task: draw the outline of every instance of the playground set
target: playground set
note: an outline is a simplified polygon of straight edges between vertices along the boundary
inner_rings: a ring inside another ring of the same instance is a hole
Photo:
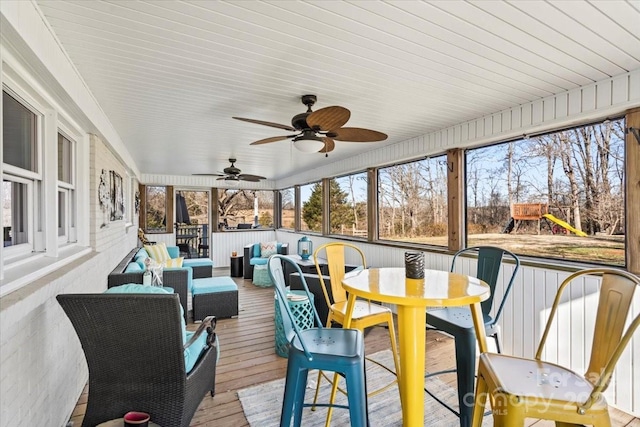
[[[540,234],[542,221],[548,226],[553,234],[567,234],[567,232],[572,232],[581,237],[585,237],[588,235],[582,231],[575,228],[568,223],[556,217],[548,212],[548,204],[538,203],[522,203],[511,205],[511,218],[503,230],[503,233],[507,234],[513,231],[517,232],[523,221],[537,221],[537,226],[538,234]]]

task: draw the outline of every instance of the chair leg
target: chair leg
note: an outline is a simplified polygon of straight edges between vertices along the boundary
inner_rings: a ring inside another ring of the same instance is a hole
[[[308,369],[301,369],[298,374],[296,385],[295,405],[294,414],[294,427],[300,427],[304,403],[305,394],[308,375]]]
[[[474,334],[463,334],[455,337],[456,362],[457,374],[457,381],[460,423],[460,427],[470,427],[473,408],[473,396],[475,377],[475,371],[476,341]]]
[[[313,402],[311,406],[311,410],[314,411],[316,410],[316,406],[319,395],[319,391],[323,377],[323,373],[319,369],[318,374],[318,378],[316,384],[316,388]]]
[[[387,323],[387,327],[388,327],[391,345],[396,373],[396,378],[400,380],[400,367],[399,358],[397,350],[398,346],[397,345],[397,341],[394,328],[393,319],[391,316]]]
[[[494,340],[495,340],[497,353],[501,354],[502,352],[501,343],[500,345],[501,339],[499,331],[497,329],[493,336]]]
[[[334,403],[337,391],[339,378],[339,374],[336,372],[333,376],[332,387],[329,401],[329,405],[333,405]],[[326,420],[325,427],[329,427],[330,425],[332,415],[333,411],[333,406],[329,406],[328,408]],[[347,394],[350,399],[349,392],[349,388],[347,387]],[[347,379],[347,385],[349,387],[349,382]]]
[[[302,411],[306,381],[308,371],[304,368],[300,368],[295,359],[290,357],[288,361],[283,403],[280,420],[280,427],[290,427],[291,421],[295,413],[297,418],[297,413]],[[302,399],[298,398],[302,392]]]
[[[481,427],[483,419],[484,411],[486,405],[488,386],[486,382],[480,373],[479,374],[477,380],[476,386],[474,406],[472,421],[472,427]]]
[[[502,406],[493,409],[494,427],[524,427],[525,415],[523,411],[523,405],[521,404],[511,405],[506,396],[498,396],[496,399],[498,406],[500,401],[502,402]]]
[[[350,416],[351,426],[360,427],[368,427],[368,407],[365,374],[363,365],[352,365],[346,373],[346,383]]]

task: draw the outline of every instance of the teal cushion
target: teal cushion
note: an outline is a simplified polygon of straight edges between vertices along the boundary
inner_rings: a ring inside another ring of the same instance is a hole
[[[250,261],[250,265],[266,265],[268,262],[268,258],[251,258]]]
[[[144,248],[140,248],[136,253],[133,258],[133,261],[139,265],[143,271],[144,271],[146,267],[144,261],[145,259],[149,257],[148,253]]]
[[[174,259],[179,257],[180,253],[180,251],[178,247],[176,246],[167,246],[167,251],[170,257]]]
[[[203,350],[205,350],[207,346],[207,338],[208,334],[205,332],[203,332],[196,341],[191,344],[184,352],[185,356],[185,367],[187,374],[191,371],[195,365]],[[196,333],[188,330],[186,339],[187,341]]]
[[[136,262],[130,262],[127,266],[124,271],[124,273],[128,273],[137,272],[143,271],[143,267],[141,266]]]
[[[260,243],[258,243],[253,245],[253,257],[260,257],[261,255],[261,248]]]
[[[115,294],[122,294],[126,293],[135,294],[147,293],[172,294],[165,288],[136,284],[126,284],[110,288],[104,293]],[[207,333],[203,333],[196,342],[184,350],[185,363],[186,373],[190,372],[201,353],[206,347],[206,343]],[[183,344],[186,343],[193,332],[187,332],[184,317],[183,307],[180,304],[180,316]]]
[[[183,262],[183,266],[198,267],[200,266],[213,267],[213,262],[211,259],[205,258],[196,258],[192,259],[184,259]]]
[[[225,276],[219,276],[217,277],[213,277],[194,279],[193,282],[194,283],[192,293],[193,295],[197,295],[229,291],[237,291],[238,287],[231,277]]]

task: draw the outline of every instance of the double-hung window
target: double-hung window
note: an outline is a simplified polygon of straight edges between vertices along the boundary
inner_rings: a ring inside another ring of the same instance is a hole
[[[64,134],[59,132],[57,144],[58,160],[58,180],[57,184],[58,190],[58,243],[61,245],[77,240],[75,218],[74,212],[76,203],[74,158],[75,150],[75,142]]]
[[[35,244],[35,224],[34,213],[36,209],[37,193],[41,187],[41,164],[39,158],[42,122],[41,115],[25,101],[7,90],[3,90],[3,230],[5,251],[4,255],[6,259],[32,252]]]

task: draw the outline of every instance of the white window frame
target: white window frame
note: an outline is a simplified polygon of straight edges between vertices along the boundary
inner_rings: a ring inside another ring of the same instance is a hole
[[[25,207],[26,213],[26,218],[25,225],[27,229],[27,242],[20,244],[9,246],[3,248],[3,257],[5,261],[9,261],[23,257],[33,252],[35,228],[34,225],[34,211],[32,206],[34,199],[34,181],[18,176],[3,174],[3,182],[8,181],[15,183],[26,185],[26,200],[27,206]]]
[[[70,169],[69,174],[71,183],[65,182],[57,179],[57,188],[58,194],[65,193],[63,211],[65,215],[65,225],[64,223],[65,232],[61,235],[59,234],[60,224],[58,216],[60,211],[60,206],[56,211],[56,230],[58,246],[62,246],[77,241],[77,227],[76,198],[77,194],[76,190],[77,174],[77,143],[71,132],[62,123],[58,123],[58,131],[56,137],[56,147],[58,143],[58,135],[61,135],[70,142]],[[61,198],[56,197],[58,204]]]
[[[27,216],[26,224],[27,230],[27,243],[3,248],[2,257],[5,264],[34,252],[36,248],[36,234],[35,213],[41,201],[41,188],[43,164],[43,156],[44,108],[37,103],[34,98],[30,96],[24,91],[19,91],[3,83],[2,91],[5,92],[34,114],[36,119],[36,134],[34,148],[36,150],[35,171],[25,169],[8,164],[2,162],[3,180],[10,181],[27,185],[27,204],[26,208]]]

